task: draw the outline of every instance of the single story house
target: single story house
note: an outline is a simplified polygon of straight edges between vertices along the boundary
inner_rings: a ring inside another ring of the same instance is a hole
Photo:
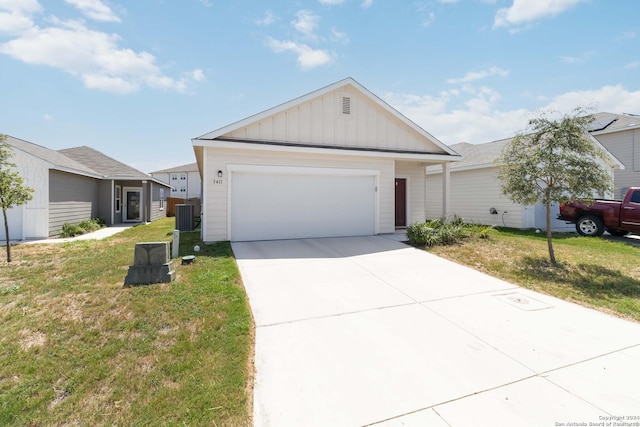
[[[614,181],[615,188],[614,197],[620,199],[624,197],[629,187],[640,186],[640,115],[617,114],[602,112],[594,115],[595,119],[591,127],[591,134],[624,165],[624,168],[616,169]]]
[[[451,197],[450,212],[463,218],[465,222],[524,229],[531,228],[546,229],[546,208],[541,204],[527,206],[514,203],[502,194],[500,181],[497,176],[498,168],[495,162],[501,154],[504,147],[511,142],[512,138],[480,144],[458,143],[450,147],[462,155],[463,160],[452,165],[450,173],[451,186],[455,189]],[[428,207],[427,217],[432,219],[441,217],[438,202],[441,193],[442,169],[438,167],[427,167],[427,196],[437,202]],[[593,143],[607,153],[607,167],[611,168],[612,180],[614,171],[624,169],[624,165],[594,138],[589,136]],[[552,230],[565,231],[574,230],[573,226],[555,218],[558,208],[556,203],[552,207]],[[602,197],[610,197],[613,195],[598,195]]]
[[[193,146],[203,185],[201,236],[205,242],[229,240],[236,241],[387,234],[412,222],[424,220],[428,208],[434,201],[427,197],[425,190],[426,166],[440,164],[445,172],[439,201],[440,215],[446,215],[449,203],[448,164],[461,158],[458,154],[350,77],[245,119],[192,139]]]
[[[33,199],[24,205],[11,208],[8,213],[10,240],[39,239],[58,236],[64,223],[74,224],[93,218],[102,218],[107,225],[129,222],[149,222],[165,216],[164,205],[165,196],[169,193],[171,186],[112,158],[94,149],[85,146],[55,151],[8,135],[5,141],[13,151],[12,161],[28,187],[34,188]],[[3,226],[0,232],[0,241],[7,241]]]

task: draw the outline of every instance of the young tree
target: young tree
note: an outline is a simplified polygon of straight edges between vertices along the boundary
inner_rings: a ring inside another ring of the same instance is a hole
[[[532,205],[541,202],[546,208],[546,233],[551,264],[557,266],[552,242],[551,223],[551,203],[564,203],[572,198],[592,199],[595,193],[603,195],[614,190],[610,171],[604,164],[606,153],[594,144],[587,130],[587,125],[593,121],[593,116],[586,114],[584,108],[576,108],[571,115],[565,115],[555,120],[550,118],[550,113],[543,113],[529,122],[529,128],[527,133],[517,135],[504,149],[497,161],[499,168],[498,176],[501,181],[502,192],[512,201],[519,204]]]
[[[8,144],[4,142],[5,135],[0,134],[0,207],[3,213],[5,235],[6,241],[6,252],[7,262],[11,262],[11,246],[9,236],[9,228],[7,214],[7,210],[14,206],[18,206],[27,203],[32,197],[33,189],[24,185],[22,177],[14,170],[15,164],[10,162],[10,158],[13,154]]]

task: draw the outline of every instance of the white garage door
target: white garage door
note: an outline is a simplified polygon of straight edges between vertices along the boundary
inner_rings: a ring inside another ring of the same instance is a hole
[[[234,171],[232,175],[231,192],[231,240],[238,241],[369,235],[375,234],[376,180],[375,175],[333,174],[313,174],[311,169],[304,174],[245,172]]]

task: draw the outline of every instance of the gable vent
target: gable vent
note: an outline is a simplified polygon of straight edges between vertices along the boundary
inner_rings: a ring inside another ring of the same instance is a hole
[[[343,96],[342,99],[342,114],[349,115],[351,114],[351,98],[346,96]]]

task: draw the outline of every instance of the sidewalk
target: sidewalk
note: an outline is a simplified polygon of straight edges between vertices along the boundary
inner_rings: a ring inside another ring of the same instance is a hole
[[[112,236],[136,225],[139,225],[136,223],[130,223],[126,224],[118,224],[100,229],[94,232],[89,233],[70,238],[55,238],[35,240],[12,241],[12,246],[24,244],[56,244],[82,240],[100,240]],[[0,241],[0,246],[6,246],[6,241]]]

